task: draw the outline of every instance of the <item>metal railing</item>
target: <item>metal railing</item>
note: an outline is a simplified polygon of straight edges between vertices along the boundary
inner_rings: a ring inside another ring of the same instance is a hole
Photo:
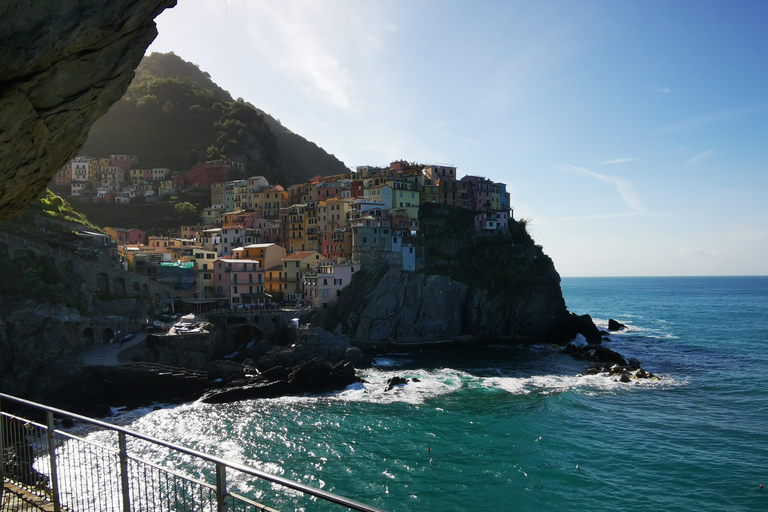
[[[363,512],[384,512],[378,508],[241,464],[170,443],[101,421],[0,393],[0,407],[4,401],[13,402],[45,415],[45,424],[10,414],[0,409],[0,496],[0,510],[25,510],[11,499],[20,496],[18,490],[25,495],[42,497],[51,503],[54,511],[168,511],[179,512],[194,511],[219,512],[230,511],[277,512],[273,508],[233,492],[228,486],[228,476],[238,480],[247,479],[249,488],[260,488],[258,499],[287,495],[295,498],[299,493],[317,509],[320,501]],[[55,428],[54,417],[60,419],[67,418],[84,423],[99,430],[98,443]],[[202,464],[195,469],[198,477],[192,477],[165,465],[188,465],[192,462]],[[150,453],[161,456],[164,465],[143,460],[137,454]]]

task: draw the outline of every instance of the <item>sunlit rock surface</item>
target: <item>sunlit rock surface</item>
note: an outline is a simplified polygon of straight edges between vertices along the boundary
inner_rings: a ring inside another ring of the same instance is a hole
[[[125,92],[146,49],[157,35],[154,18],[165,9],[175,5],[176,0],[91,0],[73,1],[47,0],[31,1],[5,0],[0,5],[0,222],[18,213],[43,190],[60,167],[78,151],[85,141],[91,126]]]

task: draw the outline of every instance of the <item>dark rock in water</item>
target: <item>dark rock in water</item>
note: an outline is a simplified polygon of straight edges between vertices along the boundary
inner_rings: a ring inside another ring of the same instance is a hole
[[[321,358],[316,358],[299,366],[292,371],[288,379],[288,383],[294,391],[293,394],[312,392],[312,393],[329,391],[341,389],[358,381],[355,374],[354,367],[349,361],[342,361],[333,365]]]
[[[636,377],[639,378],[648,378],[649,376],[650,375],[641,368],[638,368],[635,374]]]
[[[421,382],[420,381],[420,379],[419,379],[415,377],[410,380],[415,383]]]
[[[641,364],[639,360],[635,358],[629,358],[627,361],[628,365],[631,370],[637,370],[641,368]]]
[[[622,373],[620,380],[620,382],[625,383],[631,382],[631,380],[630,376],[626,373]]]
[[[580,315],[572,314],[571,319],[573,325],[577,333],[583,335],[589,344],[600,343],[602,339],[601,333],[595,325],[589,314]]]
[[[209,380],[221,379],[227,382],[241,379],[245,377],[245,370],[243,365],[233,361],[221,360],[208,362],[206,369]]]
[[[609,332],[604,330],[600,330],[600,334],[604,337],[603,339],[610,334]]]
[[[608,342],[612,341],[608,336],[603,336],[602,339],[602,341],[610,341]]]
[[[61,420],[61,424],[62,428],[71,428],[74,426],[74,422],[72,418],[66,417]]]
[[[273,398],[282,396],[324,392],[342,389],[351,384],[358,382],[353,365],[347,361],[342,361],[333,365],[321,358],[316,358],[290,369],[283,367],[275,367],[262,373],[258,378],[250,382],[245,382],[241,385],[227,387],[207,392],[201,399],[206,403],[226,403],[240,400],[260,398]],[[274,377],[280,380],[269,381]]]
[[[613,319],[609,319],[608,324],[608,330],[611,331],[618,331],[626,328],[626,325],[623,324]]]
[[[588,360],[603,363],[616,363],[620,365],[625,366],[627,363],[622,355],[601,345],[590,344],[582,347],[575,347],[572,345],[567,346],[565,351],[570,354],[575,358]]]
[[[399,376],[395,376],[388,379],[387,384],[385,391],[389,391],[389,390],[393,389],[394,386],[403,385],[407,384],[407,379],[404,378]]]

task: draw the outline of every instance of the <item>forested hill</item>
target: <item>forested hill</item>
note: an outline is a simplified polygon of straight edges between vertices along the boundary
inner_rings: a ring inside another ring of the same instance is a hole
[[[174,54],[153,53],[143,59],[127,92],[92,128],[87,141],[80,154],[103,156],[114,154],[136,154],[139,158],[141,167],[168,167],[173,174],[187,170],[200,161],[222,158],[246,162],[247,176],[264,175],[272,182],[288,185],[304,181],[312,176],[348,172],[342,162],[313,143],[283,127],[277,120],[241,99],[233,100],[230,94],[212,81],[209,74]]]

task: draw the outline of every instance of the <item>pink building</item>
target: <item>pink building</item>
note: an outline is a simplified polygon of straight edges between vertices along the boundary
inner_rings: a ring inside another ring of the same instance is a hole
[[[331,304],[338,302],[342,289],[349,285],[354,274],[360,270],[360,264],[347,262],[343,263],[336,263],[332,261],[320,261],[314,271],[304,273],[304,302],[315,308],[326,308]]]
[[[467,183],[467,188],[466,192],[469,200],[468,208],[485,212],[490,210],[492,198],[491,190],[495,183],[485,178],[477,176],[463,176],[460,181]]]
[[[136,228],[132,229],[118,228],[112,228],[108,227],[103,229],[110,235],[110,237],[122,246],[124,245],[147,244],[147,236],[145,231]]]
[[[217,296],[227,299],[230,305],[265,302],[266,296],[264,292],[264,270],[255,259],[220,258],[214,261],[213,286]]]

